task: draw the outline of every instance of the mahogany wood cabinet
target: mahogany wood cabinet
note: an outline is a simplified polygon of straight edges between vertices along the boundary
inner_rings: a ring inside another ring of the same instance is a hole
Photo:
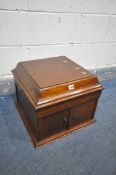
[[[17,64],[16,68],[12,70],[14,78],[16,90],[17,103],[17,107],[21,117],[30,135],[34,145],[36,147],[40,146],[59,138],[67,135],[95,121],[94,116],[98,100],[102,91],[103,86],[99,84],[97,77],[68,58],[64,56],[50,58],[33,60],[29,61],[24,61]]]

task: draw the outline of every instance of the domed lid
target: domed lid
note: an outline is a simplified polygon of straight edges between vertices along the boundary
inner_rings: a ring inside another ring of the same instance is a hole
[[[72,98],[82,95],[86,92],[89,91],[89,92],[98,90],[103,88],[99,83],[97,77],[85,69],[68,58],[64,56],[59,56],[61,57],[57,57],[27,61],[20,62],[12,72],[15,77],[16,81],[18,82],[33,105],[36,109],[50,105],[66,100]]]

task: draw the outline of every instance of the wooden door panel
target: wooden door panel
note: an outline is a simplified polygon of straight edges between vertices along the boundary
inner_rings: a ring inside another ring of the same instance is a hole
[[[85,103],[71,108],[70,113],[69,124],[69,128],[72,127],[73,127],[80,124],[92,119],[95,109],[96,105],[96,100],[93,100]]]
[[[67,129],[68,127],[68,126],[69,110],[67,109],[63,111],[61,111],[59,112],[48,116],[40,119],[39,120],[38,125],[39,125],[38,129],[39,127],[39,138],[42,139],[53,135],[57,133]]]

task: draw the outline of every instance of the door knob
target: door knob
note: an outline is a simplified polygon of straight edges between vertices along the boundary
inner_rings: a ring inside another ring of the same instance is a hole
[[[68,122],[68,118],[66,116],[64,119],[64,122],[68,123],[66,122]]]

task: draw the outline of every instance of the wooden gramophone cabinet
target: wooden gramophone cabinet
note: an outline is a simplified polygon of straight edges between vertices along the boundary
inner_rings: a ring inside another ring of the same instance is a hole
[[[94,116],[98,100],[102,91],[103,86],[99,84],[97,77],[71,60],[64,56],[59,56],[61,57],[57,57],[27,61],[20,62],[12,71],[14,78],[16,90],[17,104],[18,109],[21,117],[28,131],[35,146],[37,147],[69,134],[81,128],[94,122],[95,121]]]

